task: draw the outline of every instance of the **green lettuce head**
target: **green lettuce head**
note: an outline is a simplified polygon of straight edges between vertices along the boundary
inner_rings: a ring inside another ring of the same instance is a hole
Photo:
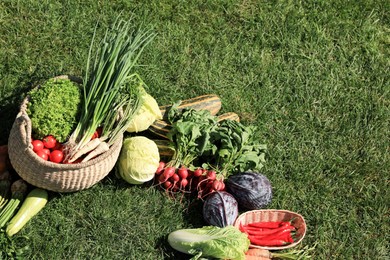
[[[157,146],[155,142],[145,137],[141,136],[137,136],[126,138],[123,142],[122,149],[118,161],[118,167],[119,175],[126,181],[131,184],[140,184],[144,183],[153,179],[158,166],[160,161],[159,151]]]
[[[134,133],[140,132],[145,130],[149,128],[149,127],[154,121],[158,119],[162,119],[162,114],[158,104],[156,100],[141,87],[141,94],[142,92],[141,101],[142,103],[140,108],[133,118],[129,124],[127,128],[127,132]]]
[[[169,234],[168,241],[172,248],[183,253],[194,255],[193,259],[199,259],[202,257],[208,257],[221,259],[244,260],[245,258],[245,253],[249,248],[250,242],[246,234],[243,233],[235,227],[230,225],[222,228],[214,226],[206,226],[201,228],[187,229],[183,229],[175,231]]]

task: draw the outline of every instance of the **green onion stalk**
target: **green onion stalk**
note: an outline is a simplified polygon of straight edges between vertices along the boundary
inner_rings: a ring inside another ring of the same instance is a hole
[[[74,155],[88,143],[98,127],[104,127],[104,136],[102,140],[112,144],[119,134],[123,134],[127,126],[140,107],[139,101],[141,94],[138,88],[139,82],[143,83],[139,76],[134,72],[137,61],[145,47],[151,42],[155,35],[148,30],[135,29],[130,21],[117,20],[111,29],[107,29],[103,38],[92,55],[96,32],[96,27],[94,32],[89,51],[85,74],[82,86],[83,94],[83,104],[79,121],[66,146],[67,158],[75,160]],[[115,117],[116,121],[112,120]]]

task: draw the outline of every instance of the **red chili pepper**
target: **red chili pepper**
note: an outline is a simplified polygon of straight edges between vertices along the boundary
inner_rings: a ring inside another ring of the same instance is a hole
[[[246,230],[244,225],[241,224],[243,223],[240,223],[239,228],[240,231],[244,233],[246,233]]]
[[[294,239],[293,241],[291,230],[287,229],[279,231],[279,232],[264,236],[253,236],[256,238],[260,238],[266,240],[272,240],[279,239],[283,240],[287,242],[294,242]]]
[[[277,228],[284,222],[280,221],[269,221],[267,222],[256,222],[248,223],[247,225],[251,227],[264,228]]]
[[[288,244],[290,243],[280,239],[269,240],[265,239],[252,238],[254,237],[250,238],[249,238],[251,243],[255,245],[264,246],[282,246]]]
[[[263,231],[271,230],[275,230],[275,228],[271,229],[272,228],[260,228],[248,226],[243,226],[243,229],[256,232]]]
[[[294,226],[290,226],[284,227],[286,226],[281,226],[281,227],[273,229],[266,230],[262,230],[251,228],[246,228],[244,227],[246,233],[250,235],[254,235],[263,236],[277,233],[278,232],[285,230],[295,230],[295,228]]]

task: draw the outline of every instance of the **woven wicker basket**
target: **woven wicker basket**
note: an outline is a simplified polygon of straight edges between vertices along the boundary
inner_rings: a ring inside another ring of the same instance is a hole
[[[292,220],[293,227],[294,225],[296,229],[296,235],[295,242],[287,245],[281,246],[276,246],[270,247],[266,246],[250,245],[250,248],[257,248],[271,250],[279,250],[291,248],[296,246],[302,241],[305,236],[306,232],[306,224],[304,218],[299,214],[291,211],[285,210],[280,210],[271,209],[267,210],[254,210],[243,213],[237,218],[234,224],[235,227],[239,228],[240,224],[244,225],[250,223],[262,221],[288,221]]]
[[[8,144],[10,162],[15,170],[20,176],[23,179],[34,186],[57,192],[73,192],[89,188],[104,178],[114,167],[119,156],[122,144],[123,136],[121,136],[110,148],[107,152],[89,161],[83,163],[69,164],[60,164],[42,160],[32,149],[31,138],[31,121],[26,112],[28,100],[27,96],[21,106],[18,114],[13,124],[10,134]],[[77,82],[75,79],[65,76],[58,77],[59,78],[68,78]]]

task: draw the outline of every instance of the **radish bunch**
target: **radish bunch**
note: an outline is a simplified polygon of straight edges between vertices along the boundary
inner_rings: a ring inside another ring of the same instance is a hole
[[[167,191],[172,192],[179,192],[193,194],[198,198],[204,198],[209,194],[216,191],[222,191],[226,188],[223,179],[219,178],[218,174],[214,170],[210,170],[202,168],[198,168],[194,170],[192,170],[184,166],[177,167],[168,165],[164,162],[160,162],[160,164],[157,169],[155,179],[159,186]]]

